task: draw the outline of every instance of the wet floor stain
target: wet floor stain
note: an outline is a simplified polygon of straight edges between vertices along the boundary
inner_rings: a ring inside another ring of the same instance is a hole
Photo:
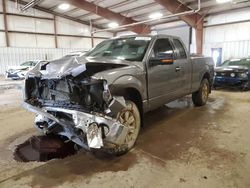
[[[60,137],[54,136],[32,136],[32,137],[25,141],[25,142],[18,145],[17,146],[14,152],[14,159],[17,161],[23,162],[38,161],[38,162],[42,161],[42,162],[57,158],[57,159],[61,159],[71,155],[73,155],[77,152],[74,147],[75,145],[74,143],[70,142],[65,143]]]
[[[211,126],[214,121],[219,119],[225,112],[226,105],[224,99],[218,99],[210,98],[206,106],[198,107],[193,107],[192,101],[191,97],[185,97],[173,102],[160,108],[155,111],[150,112],[145,115],[145,123],[142,129],[137,142],[136,148],[140,149],[144,151],[164,160],[172,160],[181,159],[183,155],[190,152],[190,148],[195,147],[202,151],[208,150],[207,149],[208,144],[204,145],[203,146],[203,142],[210,142],[211,139],[207,139],[205,134],[203,134],[203,130],[215,128]],[[208,143],[212,145],[214,144]]]
[[[52,160],[48,161],[40,166],[20,173],[9,178],[16,181],[26,177],[31,177],[32,181],[30,182],[29,186],[34,187],[56,187],[63,184],[65,182],[69,183],[82,178],[86,179],[94,174],[105,172],[113,172],[126,171],[130,168],[137,163],[137,154],[133,152],[130,152],[123,156],[118,157],[107,155],[97,155],[99,156],[94,155],[90,152],[81,151],[76,154],[62,159]],[[0,182],[1,183],[10,180],[8,178]]]

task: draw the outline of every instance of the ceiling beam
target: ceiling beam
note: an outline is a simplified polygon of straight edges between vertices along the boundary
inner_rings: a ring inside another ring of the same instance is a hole
[[[176,0],[156,0],[154,1],[165,7],[165,9],[173,14],[179,13],[192,10],[192,9],[183,4]],[[195,14],[189,15],[180,16],[180,18],[184,21],[189,25],[192,27],[196,28],[199,25],[197,24],[202,18],[202,16],[200,14],[196,13]]]
[[[112,21],[119,23],[119,25],[125,25],[135,23],[136,21],[130,18],[124,16],[118,13],[112,11],[106,8],[104,8],[93,3],[91,3],[85,0],[63,0],[74,6],[79,8],[93,13],[109,20]],[[150,28],[147,25],[143,24],[132,26],[127,28],[130,30],[136,33],[148,33],[150,32]]]
[[[42,7],[37,5],[36,4],[33,8],[47,13],[60,17],[73,21],[86,25],[88,25],[89,27],[90,23],[86,21],[85,21],[69,16],[68,16],[64,14],[53,11]],[[100,29],[105,29],[99,25],[93,24],[91,25],[94,27]],[[28,3],[22,0],[18,0],[18,3],[22,5],[26,5],[24,4]],[[16,1],[14,0],[9,0],[14,2]]]
[[[187,15],[180,16],[181,21],[182,20],[192,27],[195,28],[196,34],[196,53],[201,54],[202,54],[203,36],[203,18],[200,14],[196,13],[195,14]],[[192,10],[192,9],[178,1],[179,0],[155,0],[155,2],[156,2],[163,6],[165,9],[173,14],[179,13]]]

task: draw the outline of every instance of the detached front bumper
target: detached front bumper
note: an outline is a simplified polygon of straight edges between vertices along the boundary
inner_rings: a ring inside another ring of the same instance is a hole
[[[250,86],[250,82],[248,78],[245,79],[241,78],[226,77],[220,76],[215,76],[214,83],[214,87],[232,87],[249,88]]]
[[[50,131],[56,131],[57,134],[65,136],[77,144],[87,149],[92,148],[99,148],[103,146],[103,141],[106,143],[110,143],[116,145],[120,145],[124,143],[128,130],[128,128],[113,118],[103,114],[93,113],[88,113],[80,111],[51,107],[38,108],[25,102],[24,105],[25,108],[37,114],[36,120],[35,122],[37,126],[46,125],[45,127],[43,126],[43,130]],[[53,114],[57,114],[60,113],[67,114],[68,118],[67,119],[57,117]]]

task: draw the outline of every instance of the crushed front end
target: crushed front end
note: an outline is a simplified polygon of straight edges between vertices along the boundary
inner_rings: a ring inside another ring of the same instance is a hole
[[[227,71],[221,72],[223,71],[217,71],[216,73],[215,71],[214,86],[215,87],[233,87],[237,88],[246,89],[250,88],[250,71],[240,71],[242,72],[236,71]]]
[[[55,134],[64,136],[82,147],[87,149],[94,148],[100,148],[110,144],[116,146],[123,144],[127,134],[127,127],[120,123],[117,119],[117,114],[125,107],[125,101],[123,97],[117,96],[112,96],[109,90],[107,81],[104,79],[96,79],[91,76],[94,68],[89,67],[85,65],[80,65],[74,62],[69,66],[69,62],[62,66],[68,66],[66,71],[62,74],[59,74],[60,70],[57,75],[50,70],[51,68],[55,69],[57,65],[39,65],[27,75],[25,82],[24,95],[24,107],[32,112],[36,113],[35,126],[45,134]]]

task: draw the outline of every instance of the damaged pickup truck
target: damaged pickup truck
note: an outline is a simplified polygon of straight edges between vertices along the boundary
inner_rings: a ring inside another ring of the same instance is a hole
[[[24,92],[24,106],[29,110],[37,114],[35,120],[35,125],[39,130],[45,134],[53,134],[62,136],[66,140],[70,140],[82,147],[89,150],[92,148],[101,148],[105,151],[115,154],[121,154],[126,152],[134,146],[143,122],[143,114],[148,111],[155,109],[169,102],[192,93],[193,102],[197,107],[206,104],[211,88],[214,76],[213,61],[211,58],[199,57],[190,57],[185,48],[182,42],[179,38],[165,35],[135,35],[123,37],[115,38],[103,41],[92,50],[83,56],[79,57],[66,57],[45,63],[40,63],[31,70],[26,77]]]

